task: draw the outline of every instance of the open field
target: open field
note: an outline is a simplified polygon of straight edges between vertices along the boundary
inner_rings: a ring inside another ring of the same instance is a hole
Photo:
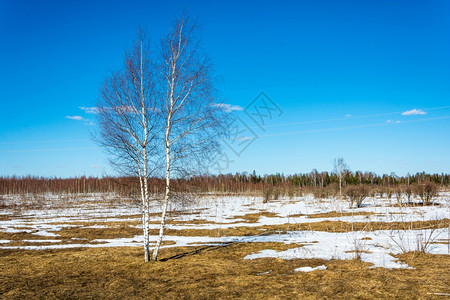
[[[361,208],[349,208],[349,202],[333,198],[317,199],[310,195],[304,197],[282,198],[264,203],[263,197],[230,195],[226,196],[203,195],[192,202],[181,204],[173,203],[159,262],[144,264],[143,257],[139,204],[130,199],[120,198],[110,194],[58,195],[0,195],[0,295],[4,298],[185,298],[291,298],[428,299],[441,299],[449,295],[449,220],[450,192],[442,191],[431,206],[422,206],[417,198],[407,205],[397,205],[397,200],[381,196],[366,199]],[[154,201],[152,205],[151,224],[152,233],[156,234],[161,203]]]

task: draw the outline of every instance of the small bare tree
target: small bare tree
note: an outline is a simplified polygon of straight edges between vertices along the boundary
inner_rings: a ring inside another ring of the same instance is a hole
[[[413,189],[410,184],[406,185],[405,184],[404,191],[405,195],[406,195],[408,205],[411,201],[411,197],[413,194]],[[408,179],[409,181],[409,176]]]
[[[150,57],[149,46],[144,34],[140,33],[133,49],[125,54],[124,64],[121,70],[112,73],[105,81],[100,91],[100,99],[98,103],[98,119],[99,127],[98,132],[94,137],[97,143],[103,147],[113,157],[110,161],[116,170],[123,174],[139,177],[142,209],[142,224],[143,228],[145,261],[149,261],[150,257],[149,234],[149,205],[150,197],[149,192],[148,179],[157,168],[157,158],[159,142],[158,136],[160,132],[160,114],[156,108],[156,84],[153,63]]]
[[[419,184],[415,187],[415,192],[422,200],[424,205],[431,205],[432,203],[432,199],[436,197],[438,194],[439,190],[439,186],[433,182],[427,181],[426,182]]]
[[[215,94],[212,77],[212,67],[208,59],[200,50],[196,24],[184,16],[180,19],[176,20],[175,24],[161,43],[161,58],[159,69],[162,78],[161,87],[163,99],[161,109],[164,122],[164,138],[163,145],[165,157],[165,194],[158,239],[151,259],[156,261],[164,232],[167,208],[172,195],[171,184],[171,178],[184,176],[191,171],[196,170],[213,155],[219,151],[219,139],[225,131],[225,117],[222,107],[215,102]]]
[[[397,203],[400,207],[402,204],[402,200],[403,194],[405,190],[405,186],[399,184],[394,187],[395,196],[397,200]]]
[[[362,206],[362,203],[366,197],[368,197],[373,194],[372,193],[371,189],[367,185],[361,184],[362,185],[354,186],[350,185],[345,188],[344,193],[350,200],[350,208],[352,208],[354,203],[356,203],[356,207],[359,208]]]
[[[179,201],[190,197],[183,197],[179,194],[172,194],[171,179],[175,177],[182,178],[194,170],[198,170],[220,151],[220,139],[227,131],[227,113],[219,103],[215,103],[216,99],[212,76],[212,67],[207,57],[200,51],[199,40],[196,34],[196,23],[191,23],[185,16],[175,22],[173,27],[162,41],[159,51],[154,56],[150,55],[150,48],[141,34],[132,52],[126,54],[124,66],[120,72],[112,73],[101,90],[101,99],[98,105],[98,117],[100,126],[97,142],[113,155],[112,163],[118,170],[135,175],[139,178],[142,202],[142,219],[144,239],[145,261],[150,260],[149,239],[149,204],[150,198],[148,186],[148,176],[161,173],[165,173],[165,189],[159,233],[151,259],[156,261],[164,233],[168,204],[170,200]]]
[[[335,159],[334,162],[334,172],[338,175],[339,179],[339,194],[342,199],[342,187],[345,175],[348,170],[348,167],[343,158],[341,157],[342,158]]]

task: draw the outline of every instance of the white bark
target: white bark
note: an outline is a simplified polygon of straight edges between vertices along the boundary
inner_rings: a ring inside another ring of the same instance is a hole
[[[164,121],[162,125],[164,131],[164,138],[162,142],[165,155],[165,192],[158,238],[152,256],[152,260],[156,261],[164,234],[168,206],[175,192],[171,189],[171,176],[182,176],[188,169],[201,156],[204,160],[210,152],[217,150],[216,142],[219,134],[219,119],[221,123],[225,119],[218,116],[218,107],[215,103],[214,93],[210,76],[211,68],[206,57],[201,55],[198,47],[199,41],[195,37],[195,24],[189,24],[187,18],[183,16],[175,25],[161,44],[161,63],[159,67],[161,78],[163,99],[161,99],[160,106]]]
[[[341,199],[342,197],[342,183],[345,173],[346,172],[348,167],[347,166],[343,158],[339,158],[334,160],[334,167],[335,171],[339,177],[339,195]]]
[[[173,100],[172,102],[173,94],[173,87],[171,91],[169,110],[166,127],[165,134],[165,141],[164,146],[165,144],[166,162],[166,183],[165,194],[162,211],[160,228],[158,237],[152,258],[153,261],[157,261],[157,259],[162,240],[164,234],[165,222],[167,210],[170,194],[170,168],[171,164],[170,147],[171,143],[170,142],[170,134],[172,125],[171,123],[173,111]]]
[[[161,126],[159,114],[153,110],[156,106],[155,85],[155,79],[151,71],[152,62],[147,48],[144,49],[145,39],[141,34],[138,40],[131,52],[127,53],[125,57],[124,67],[120,71],[112,73],[110,77],[106,79],[101,91],[101,99],[98,105],[99,111],[98,116],[100,131],[96,141],[108,151],[116,159],[111,161],[112,165],[125,174],[138,177],[140,189],[144,255],[144,261],[150,261],[149,222],[149,209],[150,193],[148,178],[158,168],[156,147],[161,145],[158,142]]]

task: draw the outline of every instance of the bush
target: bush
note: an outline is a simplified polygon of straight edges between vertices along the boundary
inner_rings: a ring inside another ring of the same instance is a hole
[[[402,196],[404,192],[405,188],[403,185],[398,185],[394,187],[395,196],[397,200],[397,204],[400,205],[402,204]]]
[[[433,182],[428,181],[418,185],[415,188],[415,194],[420,197],[423,202],[424,205],[431,205],[432,203],[433,198],[435,198],[438,194],[439,189],[438,185]]]
[[[293,188],[289,188],[288,191],[288,196],[291,201],[294,197],[295,195],[295,190]]]
[[[352,208],[354,203],[356,203],[357,208],[360,208],[364,199],[372,194],[372,192],[371,188],[365,185],[352,186],[351,184],[351,186],[347,186],[344,190],[344,195],[345,195],[349,198],[350,202],[350,207]]]
[[[312,190],[312,194],[313,194],[315,198],[323,198],[325,199],[330,197],[331,196],[337,196],[338,192],[339,191],[337,186],[335,185],[329,185],[325,187],[313,187]]]
[[[404,192],[407,198],[409,204],[410,201],[411,203],[411,197],[413,193],[413,187],[412,189],[411,185],[406,185],[404,189]]]
[[[263,191],[263,203],[268,203],[272,198],[273,191],[273,187],[270,186],[270,187],[265,188]]]
[[[275,189],[273,192],[273,198],[274,200],[278,200],[280,196],[281,193],[279,189]]]

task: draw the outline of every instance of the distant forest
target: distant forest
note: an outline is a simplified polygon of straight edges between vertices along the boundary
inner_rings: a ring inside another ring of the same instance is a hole
[[[186,179],[174,179],[174,191],[184,191],[204,193],[212,192],[227,193],[261,193],[268,189],[276,189],[281,194],[302,194],[310,192],[328,190],[327,194],[334,194],[339,188],[339,175],[335,173],[313,171],[309,173],[289,175],[277,174],[259,176],[255,172],[218,175],[196,176]],[[139,191],[139,182],[137,177],[110,177],[98,178],[94,177],[50,178],[28,176],[20,177],[12,176],[10,177],[0,177],[0,194],[12,194],[65,193],[75,194],[84,193],[115,193],[125,196],[135,196]],[[398,176],[393,173],[389,174],[379,175],[372,172],[346,171],[342,181],[343,186],[358,185],[367,185],[385,192],[396,189],[400,186],[418,185],[427,182],[431,182],[441,186],[448,186],[450,182],[450,174],[428,174],[423,172],[405,176]],[[152,193],[158,194],[164,191],[164,180],[157,178],[149,178],[149,184]]]

